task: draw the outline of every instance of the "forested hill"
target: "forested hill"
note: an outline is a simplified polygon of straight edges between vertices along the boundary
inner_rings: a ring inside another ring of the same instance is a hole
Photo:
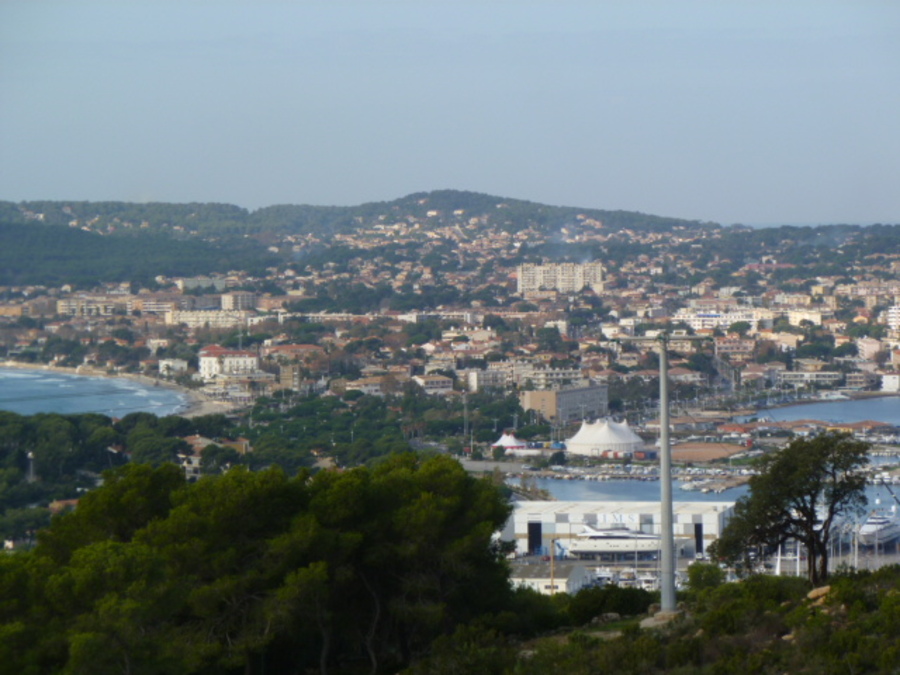
[[[442,190],[413,194],[391,201],[349,206],[274,205],[251,211],[230,204],[194,203],[189,204],[61,201],[0,202],[0,222],[15,223],[41,222],[48,225],[63,225],[109,234],[140,230],[192,233],[208,236],[236,234],[310,234],[322,237],[363,228],[371,224],[415,220],[427,221],[424,226],[440,226],[474,218],[487,227],[498,227],[508,231],[518,231],[529,228],[549,234],[587,219],[603,223],[604,228],[615,231],[627,229],[639,232],[664,231],[677,227],[702,225],[697,222],[631,212],[553,206],[465,191]]]
[[[514,266],[523,262],[594,259],[623,265],[649,253],[666,258],[667,273],[657,281],[690,285],[708,277],[725,284],[750,263],[778,262],[783,278],[841,277],[854,269],[874,269],[874,273],[887,275],[890,258],[900,257],[900,225],[748,228],[635,213],[548,205],[464,191],[442,190],[412,194],[393,201],[347,206],[275,205],[251,211],[229,204],[32,201],[17,203],[0,201],[0,285],[71,284],[84,288],[103,281],[147,281],[157,275],[185,276],[242,270],[259,277],[265,268],[298,263],[315,267],[329,263],[344,266],[349,258],[382,257],[390,261],[422,263],[439,271],[475,269],[483,263],[477,257],[489,253],[497,265]]]
[[[68,283],[82,288],[94,286],[101,282],[126,280],[148,285],[157,275],[172,276],[191,276],[238,269],[261,273],[275,259],[258,243],[247,240],[228,242],[212,242],[199,238],[176,241],[173,237],[141,231],[130,237],[105,237],[93,232],[87,232],[76,229],[38,224],[0,222],[0,286],[46,285],[56,286]]]

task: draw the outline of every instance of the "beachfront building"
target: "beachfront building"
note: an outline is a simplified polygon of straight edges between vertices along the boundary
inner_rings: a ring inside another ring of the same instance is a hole
[[[172,377],[186,373],[188,371],[189,365],[187,361],[183,359],[173,358],[168,359],[160,359],[158,363],[158,370],[161,375],[167,377]]]
[[[821,370],[817,371],[783,371],[779,372],[777,381],[779,386],[787,386],[800,387],[811,386],[830,387],[839,385],[844,378],[843,373],[835,371],[828,371]]]
[[[255,352],[242,350],[232,350],[216,345],[212,345],[199,350],[199,375],[204,381],[209,382],[220,376],[249,375],[257,372],[259,368],[259,357]]]

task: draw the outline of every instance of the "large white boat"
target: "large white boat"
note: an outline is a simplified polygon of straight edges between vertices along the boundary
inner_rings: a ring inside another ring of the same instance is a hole
[[[890,513],[880,510],[873,511],[859,529],[858,538],[859,543],[866,546],[874,546],[888,543],[900,537],[900,521],[897,517],[894,507]]]
[[[574,555],[606,553],[629,553],[656,552],[660,550],[661,544],[659,535],[629,529],[623,526],[599,529],[585,524],[581,533],[571,540],[568,548],[570,553]]]

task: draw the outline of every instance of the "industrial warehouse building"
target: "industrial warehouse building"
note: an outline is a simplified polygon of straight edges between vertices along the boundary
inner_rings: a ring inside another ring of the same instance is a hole
[[[555,547],[555,553],[568,552],[573,542],[582,537],[587,529],[625,531],[641,534],[661,534],[661,511],[659,502],[615,501],[521,501],[515,503],[515,509],[501,534],[501,540],[516,542],[516,555],[549,554]],[[673,521],[676,554],[693,558],[698,553],[703,553],[710,544],[717,539],[733,514],[734,502],[687,502],[675,501],[673,508]],[[633,550],[639,550],[636,542]]]

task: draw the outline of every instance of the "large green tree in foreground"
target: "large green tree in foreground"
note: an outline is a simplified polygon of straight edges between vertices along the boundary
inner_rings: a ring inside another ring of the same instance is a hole
[[[828,576],[829,543],[839,516],[859,514],[865,507],[865,477],[859,472],[867,461],[869,444],[855,440],[848,434],[829,433],[809,438],[797,439],[781,450],[763,457],[760,473],[749,480],[750,493],[738,500],[733,517],[726,527],[714,550],[717,555],[732,560],[740,558],[751,548],[757,546],[777,546],[793,538],[807,549],[807,575],[813,584],[821,584]]]
[[[288,477],[278,468],[253,473],[240,468],[187,485],[176,466],[128,466],[108,475],[106,485],[86,495],[76,511],[56,519],[40,537],[36,550],[0,558],[0,671],[21,673],[60,672],[198,673],[261,672],[394,672],[427,649],[435,637],[509,602],[508,570],[491,536],[507,519],[510,509],[492,483],[468,476],[456,461],[443,456],[425,460],[409,454],[392,457],[375,468]]]

